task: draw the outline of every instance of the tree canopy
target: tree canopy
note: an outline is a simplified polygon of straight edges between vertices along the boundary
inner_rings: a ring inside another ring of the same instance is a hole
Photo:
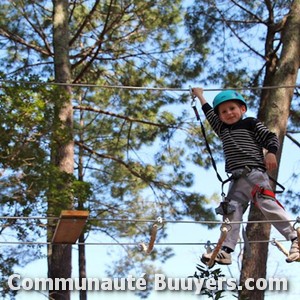
[[[193,181],[193,174],[187,170],[185,162],[189,155],[186,151],[182,135],[190,134],[192,122],[186,112],[174,114],[168,111],[168,105],[179,105],[191,99],[179,89],[190,79],[197,76],[202,66],[189,60],[191,51],[184,32],[178,29],[183,27],[183,13],[181,1],[69,1],[68,35],[61,29],[61,38],[69,36],[68,54],[71,71],[72,103],[74,111],[75,170],[72,178],[56,166],[51,158],[55,145],[66,139],[69,133],[61,127],[60,121],[56,116],[64,103],[64,93],[60,87],[67,85],[59,83],[54,76],[54,64],[58,69],[61,58],[54,52],[53,39],[53,5],[51,1],[1,1],[0,50],[2,92],[1,97],[1,166],[8,176],[1,179],[10,183],[2,186],[1,210],[4,217],[11,216],[57,218],[61,209],[67,206],[70,187],[74,198],[73,207],[90,210],[91,220],[88,224],[88,230],[109,235],[114,240],[130,239],[138,242],[148,236],[149,223],[140,224],[102,221],[106,219],[155,219],[159,216],[166,218],[178,219],[187,216],[201,220],[214,218],[212,211],[206,204],[206,197],[202,194],[189,191]],[[147,257],[139,251],[132,251],[136,265],[131,264],[133,258],[125,251],[115,270],[120,275],[120,264],[125,275],[131,267],[156,268],[152,264],[146,265],[145,260],[166,259],[172,255],[171,249],[167,248],[152,253]],[[19,225],[21,221],[14,221],[8,228],[24,242],[37,237],[36,233],[45,238],[44,228],[53,224],[30,218],[26,220],[26,227]],[[14,265],[26,262],[25,257],[16,256],[12,262],[1,269],[3,280]],[[62,189],[71,178],[71,185]],[[54,209],[49,210],[49,198]],[[159,239],[165,236],[165,232],[160,232]],[[32,251],[37,251],[38,247],[31,246]],[[168,87],[166,90],[153,87]],[[122,87],[140,87],[139,89]]]
[[[209,205],[205,191],[191,192],[195,178],[188,167],[190,163],[206,168],[210,167],[210,162],[200,130],[184,106],[190,101],[186,87],[191,81],[206,86],[215,85],[225,87],[244,88],[245,97],[253,109],[259,107],[262,112],[270,97],[264,100],[261,87],[274,83],[270,80],[280,63],[284,45],[283,33],[290,9],[300,1],[217,1],[195,0],[185,12],[182,1],[98,0],[55,1],[3,0],[0,4],[0,69],[1,91],[0,98],[1,137],[0,143],[1,193],[2,236],[13,233],[15,239],[29,242],[38,238],[46,239],[47,220],[29,218],[38,215],[46,218],[57,218],[61,209],[67,206],[71,190],[74,209],[89,209],[91,218],[86,230],[100,234],[107,234],[112,240],[126,241],[128,237],[137,242],[149,235],[149,223],[120,222],[113,219],[155,219],[159,216],[174,219],[188,217],[198,220],[214,220],[215,216]],[[63,173],[53,162],[53,150],[57,144],[71,137],[69,130],[64,130],[56,115],[70,96],[73,111],[72,132],[74,139],[74,174]],[[148,257],[137,251],[125,252],[109,273],[126,274],[133,266],[153,271],[151,260],[160,258],[163,262],[172,255],[172,250],[167,247],[153,252]],[[11,272],[14,265],[26,263],[31,257],[39,257],[38,246],[21,244],[14,248],[10,244],[0,257],[2,281]],[[288,134],[299,131],[298,90],[295,89],[288,122]],[[67,28],[58,28],[57,19],[53,20],[54,2],[68,5]],[[221,160],[219,143],[208,131],[208,139],[217,160]],[[66,38],[65,48],[55,49],[53,28],[57,28],[58,40]],[[68,74],[70,68],[70,78],[63,82],[58,82],[55,72],[59,70]],[[166,231],[160,231],[158,239],[165,237]],[[49,198],[53,207],[58,209],[49,211]],[[71,93],[60,87],[71,87]],[[3,285],[2,295],[8,291]],[[292,209],[299,210],[297,203]]]
[[[232,0],[225,3],[221,1],[195,1],[189,10],[186,17],[186,23],[195,45],[202,44],[212,46],[212,59],[207,59],[206,64],[208,77],[205,82],[222,83],[224,87],[240,88],[245,92],[250,107],[257,108],[258,118],[278,136],[281,146],[277,154],[277,159],[280,163],[283,142],[286,135],[291,139],[291,132],[298,132],[297,110],[299,95],[297,88],[299,70],[300,44],[299,38],[300,32],[300,4],[299,0],[291,1],[238,1]],[[244,255],[240,279],[243,286],[247,277],[265,278],[268,253],[268,243],[251,243],[251,258]],[[249,240],[269,240],[271,224],[258,223],[266,218],[252,204],[249,215],[249,221],[254,221],[258,224],[247,223],[247,235]],[[239,299],[264,299],[264,292],[256,290],[252,291],[245,289],[239,292]],[[270,175],[278,177],[278,169]],[[295,213],[299,208],[297,203],[293,208]],[[287,195],[291,196],[292,192]]]

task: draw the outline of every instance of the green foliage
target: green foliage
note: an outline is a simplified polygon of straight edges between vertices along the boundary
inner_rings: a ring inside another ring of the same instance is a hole
[[[200,126],[192,127],[188,128],[186,137],[185,142],[188,147],[192,150],[191,155],[187,158],[197,165],[198,165],[207,169],[211,167],[212,164],[210,155],[206,147],[205,137],[204,139],[203,133]],[[213,157],[216,162],[223,161],[224,159],[222,152],[222,146],[220,140],[216,138],[215,132],[214,133],[206,120],[203,120],[203,124],[206,138],[212,153],[213,153]]]
[[[280,58],[282,49],[282,26],[291,6],[293,1],[271,1],[270,5],[260,1],[241,1],[237,4],[229,5],[221,1],[196,0],[188,9],[185,18],[185,25],[193,41],[195,53],[198,61],[204,61],[206,68],[203,84],[207,85],[214,84],[227,87],[241,88],[250,109],[255,112],[261,107],[258,102],[263,92],[259,87],[269,85],[270,75],[267,82],[263,82],[268,74]],[[200,151],[203,142],[195,138],[200,133],[193,128],[187,139],[188,145],[200,150],[194,152],[190,159],[196,163],[206,167],[210,165],[206,154]],[[294,97],[290,109],[287,131],[290,135],[299,133],[299,93],[296,87],[294,91]],[[217,161],[219,160],[220,145],[215,141],[213,135],[208,134],[208,140]],[[294,199],[295,192],[289,191],[285,197],[288,205],[292,205],[293,213],[300,210],[290,199]],[[293,180],[300,174],[294,173],[291,178]],[[266,110],[268,110],[269,104],[266,104]],[[204,55],[203,48],[207,50]],[[249,88],[242,90],[243,86]],[[297,137],[293,138],[297,142]]]
[[[190,79],[199,77],[203,61],[192,60],[193,51],[182,29],[183,15],[180,0],[146,1],[133,0],[127,1],[112,1],[100,0],[97,6],[95,1],[69,1],[70,50],[69,55],[73,82],[83,86],[72,86],[72,94],[67,93],[59,86],[41,83],[55,81],[54,75],[52,22],[52,1],[1,1],[0,12],[4,19],[9,18],[11,22],[1,22],[0,59],[3,84],[0,101],[1,119],[0,164],[7,172],[7,177],[3,177],[1,208],[4,215],[30,216],[34,214],[39,215],[58,216],[61,209],[68,208],[72,200],[74,208],[87,208],[92,216],[86,230],[104,234],[115,240],[131,240],[138,241],[149,238],[149,223],[137,224],[129,221],[136,219],[155,219],[159,216],[165,218],[180,219],[186,216],[202,220],[214,217],[201,192],[191,192],[195,177],[187,168],[186,163],[191,155],[185,146],[184,135],[195,127],[187,122],[187,113],[177,114],[169,112],[171,107],[187,102],[187,96],[158,90],[107,88],[119,86],[145,87],[158,86],[181,87]],[[151,260],[158,259],[164,261],[172,255],[170,248],[156,249],[148,258],[137,251],[128,256],[126,250],[114,269],[126,273],[136,266],[145,270],[154,270]],[[70,141],[71,136],[75,143],[75,170],[73,175],[62,172],[53,162],[53,157],[59,155],[56,150],[59,146]],[[63,126],[58,116],[61,109],[71,95],[74,106],[73,132]],[[22,229],[19,222],[9,224],[13,230],[17,228],[17,239],[32,238],[45,234],[40,226],[26,224],[26,230]],[[105,221],[105,219],[126,218],[129,222]],[[160,230],[158,240],[166,237],[166,230]],[[201,166],[203,160],[198,156],[196,163]],[[209,51],[203,47],[204,55]],[[20,256],[19,263],[26,258]]]
[[[215,215],[214,210],[210,208],[210,205],[208,206],[209,208],[205,207],[203,203],[207,202],[205,196],[200,196],[197,194],[190,194],[192,195],[188,195],[185,199],[186,210],[186,214],[192,216],[196,221],[200,221],[215,220]],[[215,226],[212,224],[207,226],[211,228]]]
[[[280,36],[280,30],[275,31],[271,28],[278,26],[278,24],[289,10],[292,1],[272,1],[272,10],[265,2],[257,1],[240,1],[238,4],[228,5],[218,0],[211,1],[205,0],[196,0],[188,9],[185,19],[185,24],[187,29],[193,40],[194,50],[198,60],[202,61],[206,67],[204,84],[214,84],[226,87],[242,88],[243,87],[255,87],[263,85],[266,65],[266,61],[271,61],[273,54],[279,56],[281,51]],[[258,107],[257,103],[261,90],[252,90],[243,92],[246,96],[250,96],[248,101],[251,108],[255,109]],[[268,28],[270,28],[270,33],[269,40],[266,40]]]
[[[49,131],[51,119],[51,112],[47,106],[47,102],[44,97],[48,97],[45,95],[41,96],[44,89],[38,86],[28,89],[28,85],[17,84],[13,86],[3,86],[0,96],[0,107],[1,113],[0,117],[1,127],[0,132],[2,137],[1,144],[0,162],[5,166],[9,166],[16,168],[26,164],[30,165],[35,158],[43,159],[45,156],[45,150],[38,146],[46,140],[46,136]]]
[[[11,272],[13,267],[17,262],[17,259],[11,256],[11,254],[8,258],[5,253],[1,253],[0,256],[0,287],[1,285],[0,293],[4,300],[5,295],[10,295],[12,296],[16,295],[16,291],[13,291],[13,293],[8,285],[7,278],[13,273]]]
[[[299,192],[290,189],[286,191],[284,195],[285,206],[289,208],[289,209],[294,215],[298,215],[300,211],[300,206],[298,202],[298,201],[300,194]],[[294,179],[296,182],[300,174],[294,174]]]
[[[198,279],[204,280],[204,283],[203,288],[200,295],[205,295],[212,299],[217,300],[225,297],[223,295],[225,291],[226,290],[213,290],[206,287],[205,286],[205,282],[210,279],[213,279],[216,283],[220,277],[221,278],[225,276],[222,272],[220,268],[214,269],[208,269],[207,266],[203,266],[199,264],[197,264],[196,268],[197,270],[194,274],[193,278],[194,277]],[[199,272],[198,274],[197,272],[198,270]]]
[[[186,27],[193,40],[194,48],[197,60],[205,63],[205,71],[203,85],[211,86],[212,84],[227,88],[232,87],[241,89],[242,93],[246,96],[248,105],[252,112],[258,112],[261,119],[268,127],[279,128],[278,133],[280,140],[285,133],[285,125],[279,127],[276,120],[285,120],[290,110],[284,106],[292,100],[287,131],[293,133],[299,133],[299,93],[295,87],[293,100],[287,91],[282,93],[282,98],[277,93],[281,89],[274,89],[281,85],[285,85],[285,78],[289,78],[289,84],[294,85],[299,79],[293,77],[297,71],[284,72],[280,67],[287,61],[298,60],[290,57],[299,51],[299,33],[292,37],[288,36],[288,42],[282,37],[287,36],[287,32],[292,32],[289,27],[290,16],[299,14],[294,1],[221,1],[195,0],[189,8],[185,17]],[[286,198],[294,214],[299,212],[299,205],[295,204],[299,192],[288,191]],[[244,258],[241,278],[249,275],[249,266],[256,262],[254,258],[246,263]],[[266,271],[265,266],[254,270],[253,277],[263,277]],[[291,177],[291,189],[296,189],[298,173]],[[252,293],[245,290],[239,292],[239,297],[251,298]],[[199,154],[191,156],[195,162],[203,163]],[[275,87],[269,92],[260,87]],[[290,40],[297,41],[292,49]],[[252,243],[251,247],[256,251],[258,246]],[[253,221],[253,216],[258,214],[250,214],[250,221]],[[263,297],[263,291],[260,295],[253,295],[253,297]],[[262,246],[266,252],[268,244]],[[254,229],[248,228],[249,234]],[[300,144],[295,137],[296,145]],[[299,24],[291,27],[298,28]],[[217,149],[213,143],[213,150]],[[207,53],[202,53],[204,48]]]
[[[190,80],[198,80],[204,70],[206,79],[201,83],[237,87],[261,85],[263,78],[263,67],[267,54],[258,42],[266,31],[266,21],[276,23],[286,12],[292,1],[273,1],[274,20],[270,20],[263,1],[240,1],[238,6],[226,6],[223,1],[195,0],[185,15],[181,0],[154,0],[98,1],[69,1],[69,55],[73,83],[79,83],[83,86],[72,86],[72,95],[59,86],[41,83],[55,81],[53,56],[52,1],[5,1],[1,2],[0,75],[3,81],[0,96],[0,161],[2,176],[0,180],[0,211],[2,216],[56,216],[73,201],[74,208],[84,208],[90,211],[91,217],[86,230],[108,237],[112,240],[138,242],[149,239],[150,223],[137,223],[130,220],[165,218],[174,220],[189,217],[198,221],[215,219],[214,215],[204,191],[193,192],[194,175],[189,169],[189,162],[199,167],[209,168],[211,163],[199,125],[191,122],[187,112],[177,113],[190,99],[185,95],[161,90],[127,89],[121,87],[182,87]],[[110,269],[109,275],[127,274],[132,268],[141,269],[146,273],[156,273],[152,260],[166,261],[173,253],[170,248],[156,249],[147,257],[142,253],[125,247],[122,255]],[[1,235],[13,232],[16,240],[31,241],[45,236],[44,227],[39,220],[23,220],[3,219]],[[73,175],[62,172],[53,164],[54,149],[75,137],[75,170]],[[0,262],[3,279],[15,265],[28,262],[30,258],[40,256],[38,248],[21,246],[14,249],[14,260],[9,260],[5,253],[11,253],[12,246],[5,250]],[[63,126],[57,115],[70,96],[74,107],[73,132]],[[217,162],[223,159],[220,155],[221,146],[207,127],[208,139]],[[295,126],[299,118],[297,103],[292,108],[290,126]],[[245,92],[251,104],[255,107],[259,91]],[[275,35],[273,51],[280,51],[279,32]],[[157,241],[167,237],[166,228],[159,231]],[[204,276],[222,276],[217,272]],[[120,222],[113,219],[123,219],[129,222]],[[247,43],[241,43],[241,38],[245,38]],[[183,27],[183,21],[186,25],[186,33]]]
[[[57,97],[52,90],[39,83],[39,79],[35,75],[24,79],[21,83],[3,84],[0,96],[0,131],[2,138],[0,142],[0,160],[1,170],[0,187],[1,195],[0,199],[1,231],[1,237],[11,242],[21,241],[25,244],[10,245],[2,248],[2,254],[0,263],[1,289],[1,293],[14,296],[15,292],[8,290],[4,283],[7,276],[13,274],[13,266],[18,265],[23,265],[37,258],[41,257],[40,246],[32,243],[45,236],[46,224],[40,219],[34,216],[46,216],[47,208],[45,197],[53,196],[50,201],[57,201],[57,211],[48,214],[54,216],[59,216],[61,210],[64,206],[70,193],[64,187],[68,181],[74,181],[73,191],[75,195],[81,193],[86,195],[88,189],[83,190],[83,184],[80,189],[73,177],[63,173],[49,163],[49,147],[53,130],[54,110],[53,97]],[[28,86],[30,80],[30,89]],[[36,84],[32,84],[33,80]]]

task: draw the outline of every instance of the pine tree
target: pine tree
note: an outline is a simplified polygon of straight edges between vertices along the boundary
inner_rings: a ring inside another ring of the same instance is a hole
[[[300,42],[299,37],[300,24],[299,19],[299,1],[266,1],[262,2],[256,1],[231,1],[227,5],[220,1],[202,1],[198,0],[190,8],[186,18],[186,23],[195,45],[201,45],[200,61],[207,60],[207,79],[205,83],[218,83],[226,87],[240,88],[247,87],[247,91],[242,91],[249,97],[248,102],[254,108],[259,107],[257,114],[259,118],[273,131],[277,134],[282,145],[286,132],[297,123],[297,116],[290,122],[290,114],[296,116],[292,102],[293,96],[299,96],[295,89],[299,67]],[[247,277],[257,278],[265,278],[266,272],[268,243],[251,244],[251,257],[244,258],[241,275],[241,285]],[[269,240],[270,230],[270,224],[247,224],[247,235],[250,240]],[[251,291],[244,289],[239,294],[239,299],[264,299],[264,291],[255,290]],[[263,220],[263,215],[252,205],[248,220]],[[203,57],[201,52],[204,47],[209,54]],[[277,155],[280,162],[282,147]],[[275,172],[272,177],[276,178],[278,174]],[[195,46],[195,52],[200,51]],[[260,85],[266,89],[259,89]],[[288,86],[292,88],[280,88]]]
[[[188,97],[161,89],[135,89],[131,87],[157,87],[180,88],[190,79],[198,76],[202,65],[192,63],[189,42],[182,38],[184,34],[178,30],[182,24],[182,12],[181,1],[143,1],[135,0],[125,1],[105,0],[83,1],[20,1],[1,1],[0,41],[2,82],[8,87],[2,92],[17,91],[18,85],[22,85],[24,92],[34,93],[33,88],[41,88],[33,95],[38,99],[42,99],[44,118],[23,121],[18,129],[7,137],[8,148],[19,159],[18,147],[9,142],[10,138],[19,138],[17,134],[27,127],[32,130],[36,127],[40,141],[34,148],[40,156],[36,164],[36,177],[29,177],[28,186],[36,186],[36,191],[31,200],[37,201],[39,215],[48,215],[48,242],[51,243],[55,222],[62,209],[88,209],[91,213],[91,220],[86,228],[91,232],[105,233],[113,239],[138,241],[148,237],[149,223],[102,221],[107,218],[146,219],[155,219],[159,216],[177,219],[187,215],[200,220],[213,218],[212,210],[205,207],[205,197],[199,193],[190,193],[189,189],[193,183],[193,174],[187,171],[185,163],[188,156],[177,138],[182,132],[190,131],[186,113],[177,116],[167,111],[168,105],[186,103]],[[151,273],[155,272],[153,264],[144,262],[159,258],[164,261],[172,255],[171,248],[153,251],[148,257],[138,251],[125,252],[110,273],[126,274],[133,265]],[[48,250],[48,277],[69,277],[71,273],[71,246],[49,244]],[[50,295],[56,299],[67,299],[71,296],[67,293]],[[20,101],[20,93],[15,92],[13,97]],[[22,175],[26,170],[22,164],[19,168]],[[7,164],[7,156],[3,156],[2,165]],[[156,150],[154,156],[145,153]],[[166,235],[161,230],[158,239]],[[9,114],[4,117],[3,125],[7,120]],[[80,240],[84,241],[86,236],[81,236]],[[10,170],[15,167],[9,163]],[[81,169],[78,175],[77,165]],[[19,212],[22,216],[22,206]],[[4,125],[3,131],[8,130]]]

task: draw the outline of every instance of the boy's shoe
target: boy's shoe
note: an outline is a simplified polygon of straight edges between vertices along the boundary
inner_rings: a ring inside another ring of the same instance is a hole
[[[231,254],[226,252],[227,251],[221,250],[220,250],[215,259],[215,262],[222,265],[230,265],[232,262],[231,258]],[[201,261],[205,264],[207,264],[209,261],[211,257],[213,252],[209,252],[211,253],[204,253],[202,256]]]
[[[299,248],[298,239],[295,239],[292,243],[289,253],[289,255],[286,259],[286,262],[290,263],[296,261],[300,261],[300,255]]]

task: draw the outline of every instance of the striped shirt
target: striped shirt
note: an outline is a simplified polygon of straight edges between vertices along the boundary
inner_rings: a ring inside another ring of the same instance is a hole
[[[264,147],[269,152],[276,154],[279,147],[279,142],[277,136],[266,127],[257,119],[250,117],[242,119],[234,124],[228,125],[222,122],[214,112],[211,106],[207,103],[202,106],[202,108],[206,116],[206,117],[212,128],[221,140],[225,157],[225,171],[230,173],[236,169],[245,167],[246,166],[260,168],[266,170],[263,151]]]

